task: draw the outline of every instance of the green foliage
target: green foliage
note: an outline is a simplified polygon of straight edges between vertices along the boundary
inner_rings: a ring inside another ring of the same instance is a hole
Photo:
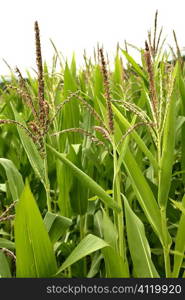
[[[96,183],[96,182],[80,169],[76,166],[70,161],[61,153],[60,153],[57,151],[52,147],[48,145],[47,144],[47,148],[51,150],[60,160],[70,168],[74,175],[75,176],[88,188],[91,189],[92,192],[99,196],[102,201],[110,207],[114,209],[119,211],[120,209],[120,208],[107,193],[103,190],[101,186]]]
[[[19,202],[16,207],[15,232],[16,261],[16,277],[49,277],[56,272],[57,266],[54,254],[54,251],[44,224],[38,208],[34,198],[30,190],[28,183],[26,183],[25,187],[22,194]]]
[[[1,250],[0,252],[0,279],[1,277],[6,278],[10,278],[11,276],[10,268],[6,257],[4,253]]]
[[[21,175],[16,168],[12,161],[9,160],[4,158],[0,158],[0,164],[4,169],[6,173],[7,179],[8,184],[10,192],[12,196],[13,201],[17,201],[19,198],[23,190],[24,186],[23,180]]]
[[[106,242],[99,238],[93,235],[90,234],[86,236],[72,252],[59,269],[57,273],[58,274],[79,260],[93,252],[108,246],[108,245]]]
[[[134,60],[127,49],[117,49],[113,67],[95,51],[94,55],[95,63],[84,55],[85,67],[78,69],[74,54],[71,63],[65,62],[52,42],[55,53],[53,58],[51,71],[45,61],[39,70],[36,78],[27,71],[26,80],[17,77],[12,73],[10,83],[3,79],[3,85],[8,85],[7,89],[1,89],[0,116],[0,277],[151,277],[184,277],[185,241],[184,237],[185,215],[185,202],[184,198],[185,178],[185,68],[179,56],[177,63],[169,63],[167,54],[163,52],[162,45],[153,43],[149,40],[145,49],[137,49],[141,56],[142,66]],[[110,117],[115,129],[110,130]]]
[[[124,198],[125,207],[126,221],[127,234],[128,238],[129,250],[130,251],[133,263],[134,271],[134,272],[138,278],[139,277],[144,278],[142,277],[154,278],[159,277],[151,258],[151,252],[150,247],[145,234],[144,227],[141,221],[140,220],[134,213],[130,207],[126,198]],[[137,250],[136,252],[135,245],[137,245]]]
[[[48,212],[47,212],[44,219],[44,223],[48,232],[50,239],[53,244],[58,241],[58,239],[62,237],[66,232],[72,223],[71,219],[58,215]]]
[[[178,229],[175,241],[175,246],[174,261],[174,265],[173,274],[172,272],[173,277],[177,277],[179,276],[179,272],[182,264],[185,251],[185,240],[184,236],[185,218],[185,196],[184,196],[181,203],[178,202],[178,204],[182,204],[182,208],[184,208],[184,212],[182,211],[181,217],[178,225]]]

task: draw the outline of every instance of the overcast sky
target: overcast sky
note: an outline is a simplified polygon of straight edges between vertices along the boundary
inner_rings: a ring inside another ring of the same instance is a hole
[[[125,40],[139,47],[143,47],[148,31],[153,25],[155,11],[158,9],[159,13],[159,26],[164,26],[164,36],[167,36],[167,42],[174,45],[172,33],[173,28],[176,32],[181,49],[185,46],[185,1],[181,0],[157,0],[153,1],[145,0],[43,0],[5,0],[1,1],[0,14],[0,74],[8,74],[9,70],[2,60],[3,58],[9,63],[12,68],[17,64],[21,70],[35,68],[34,20],[38,20],[40,27],[43,56],[50,64],[53,52],[53,49],[49,40],[51,38],[62,53],[70,59],[73,51],[75,51],[78,64],[82,64],[83,50],[86,49],[88,54],[92,54],[93,47],[99,42],[104,44],[104,48],[110,53],[110,58],[115,49],[118,41],[123,47]]]

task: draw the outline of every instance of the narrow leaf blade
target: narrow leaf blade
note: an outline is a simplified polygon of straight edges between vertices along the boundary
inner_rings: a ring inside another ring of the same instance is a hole
[[[128,240],[129,248],[131,255],[135,273],[136,273],[138,278],[148,277],[149,278],[155,278],[159,277],[158,273],[156,270],[151,258],[150,248],[146,237],[143,224],[140,220],[135,214],[130,207],[128,203],[126,198],[124,197],[125,210],[126,220],[126,225]],[[136,249],[136,244],[137,246],[137,252]]]
[[[16,268],[17,266],[16,275],[18,277],[49,277],[56,272],[57,267],[56,265],[56,261],[50,240],[34,198],[27,183],[23,191],[21,198],[16,207],[15,232],[16,258]]]
[[[12,277],[11,274],[9,264],[4,253],[1,250],[0,252],[0,278],[8,278]]]
[[[12,196],[13,201],[14,201],[18,200],[22,192],[24,187],[24,183],[21,175],[15,166],[12,161],[4,158],[0,158],[0,163],[3,167],[5,170],[7,176],[10,192]]]
[[[120,211],[121,208],[118,206],[116,202],[114,202],[112,198],[105,192],[103,188],[99,185],[90,177],[75,165],[70,161],[66,158],[64,154],[60,153],[54,149],[54,148],[47,144],[47,148],[51,150],[56,157],[57,157],[65,164],[70,168],[73,173],[73,175],[77,177],[84,185],[97,195],[98,195],[103,202],[111,208]]]
[[[105,241],[91,234],[89,234],[84,238],[72,252],[59,269],[57,273],[58,274],[62,272],[65,269],[84,257],[96,251],[105,247],[109,246]]]

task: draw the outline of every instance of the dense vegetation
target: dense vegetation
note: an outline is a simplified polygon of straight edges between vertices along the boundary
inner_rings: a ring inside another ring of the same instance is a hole
[[[163,50],[162,31],[158,34],[156,13],[153,37],[149,34],[144,49],[139,49],[142,63],[140,66],[129,54],[129,50],[118,47],[115,58],[114,69],[110,68],[102,48],[95,50],[94,62],[85,56],[85,68],[77,70],[74,56],[71,63],[64,63],[55,47],[52,69],[48,69],[47,64],[42,62],[42,58],[38,22],[35,23],[37,70],[35,78],[28,71],[26,81],[18,68],[11,72],[11,81],[7,82],[3,77],[0,98],[0,277],[180,277],[184,277],[185,222],[185,69],[175,34],[176,48],[173,63],[169,61],[168,54]],[[123,56],[127,61],[124,67]]]

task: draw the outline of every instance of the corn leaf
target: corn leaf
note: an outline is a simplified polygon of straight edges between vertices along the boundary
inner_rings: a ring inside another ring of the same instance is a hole
[[[117,251],[113,248],[111,246],[109,247],[104,248],[101,250],[104,257],[105,263],[106,273],[106,277],[109,278],[128,278],[129,276],[129,274],[127,262],[124,262],[123,257],[121,257]]]
[[[88,191],[87,187],[84,186],[84,184],[71,174],[72,180],[73,181],[72,184],[70,191],[70,199],[71,207],[74,213],[76,214],[83,215],[85,214],[87,210],[88,200]],[[80,169],[82,169],[82,150],[81,145],[72,145],[70,148],[70,152],[68,156],[70,161],[74,164]]]
[[[129,270],[128,265],[127,258],[125,259],[119,255],[117,241],[118,243],[118,234],[115,225],[110,218],[107,213],[103,210],[102,228],[104,239],[110,246],[111,247],[106,247],[101,250],[104,257],[105,263],[106,273],[106,277],[110,278],[121,277],[119,278],[124,278],[129,277]]]
[[[4,158],[0,158],[0,163],[3,167],[6,173],[7,178],[10,191],[13,201],[14,201],[18,200],[22,192],[24,187],[24,183],[21,175],[15,166],[12,161]]]
[[[179,91],[182,105],[182,115],[185,116],[185,82],[181,73],[181,71],[179,67],[177,75],[179,87]],[[181,149],[182,147],[181,156],[181,162],[182,170],[185,170],[185,123],[183,123],[181,130]],[[185,174],[182,174],[183,180],[185,183]]]
[[[79,127],[79,121],[80,117],[79,110],[79,102],[75,101],[75,97],[73,97],[71,101],[66,105],[64,107],[62,113],[61,123],[61,127],[62,129]],[[70,92],[75,92],[77,89],[76,78],[74,72],[74,65],[72,68],[72,72],[69,68],[67,62],[66,64],[64,74],[64,80],[63,95],[64,99],[65,99],[70,96]],[[79,141],[79,135],[76,135],[74,132],[67,136],[71,144],[77,144]]]
[[[44,219],[44,223],[49,234],[50,239],[53,244],[61,237],[65,234],[67,230],[70,226],[72,224],[72,220],[68,218],[56,214],[50,213],[52,212],[47,212]]]
[[[158,170],[158,164],[155,158],[151,152],[147,147],[142,139],[137,133],[135,130],[130,133],[131,136],[135,141],[140,149],[148,158],[156,171]],[[112,105],[115,115],[119,120],[126,130],[130,129],[132,126],[119,110],[117,109],[115,105]],[[121,163],[119,162],[118,162],[119,164]]]
[[[44,277],[49,277],[56,272],[57,268],[56,261],[50,240],[48,234],[37,206],[34,198],[30,190],[28,183],[26,184],[19,202],[16,207],[15,230],[16,261],[16,277],[31,277],[35,278]]]
[[[89,271],[87,275],[87,278],[91,278],[95,277],[98,272],[99,272],[100,268],[101,260],[103,259],[103,255],[101,254],[97,254],[99,253],[95,254],[92,260],[92,261]]]
[[[9,278],[13,277],[11,275],[9,264],[4,253],[0,250],[0,278]]]
[[[127,52],[128,51],[126,51],[122,49],[122,52],[125,56],[128,61],[132,66],[137,73],[137,74],[141,76],[144,81],[147,87],[148,84],[148,80],[147,82],[146,76],[142,69],[141,68],[136,62]]]
[[[44,163],[35,145],[30,137],[26,134],[24,129],[21,129],[18,125],[17,128],[20,138],[21,141],[28,158],[33,169],[42,182],[44,184],[46,180],[45,178],[44,167]],[[14,111],[15,120],[25,125],[25,124],[21,116],[20,116],[12,105],[13,113]]]
[[[47,144],[47,148],[52,151],[53,154],[58,158],[66,165],[70,168],[73,173],[73,175],[77,177],[84,185],[85,186],[91,190],[94,194],[98,195],[101,200],[112,209],[116,209],[118,212],[121,209],[113,199],[105,192],[103,188],[99,185],[90,177],[86,174],[80,169],[70,161],[66,158],[64,154],[60,153],[54,149],[54,148]]]
[[[159,277],[159,275],[152,261],[150,247],[146,237],[144,228],[143,224],[140,220],[135,214],[130,207],[126,198],[124,197],[125,212],[126,220],[126,226],[129,248],[129,250],[131,255],[134,268],[134,271],[137,277],[138,278],[142,278],[146,277],[151,278],[155,278]],[[136,244],[137,246],[137,252],[136,249]]]
[[[136,161],[129,149],[128,148],[123,161],[123,162],[129,177],[132,183],[132,185],[138,200],[149,222],[153,228],[158,237],[161,241],[163,244],[163,236],[161,226],[160,211],[156,201],[154,197],[153,193]]]
[[[10,250],[14,250],[15,249],[15,245],[14,242],[11,241],[4,238],[0,238],[0,248],[5,248]]]
[[[72,183],[72,178],[70,169],[58,159],[57,160],[56,165],[57,181],[59,188],[59,192],[58,201],[57,201],[60,211],[61,215],[68,218],[72,216],[72,211],[70,201],[70,191]]]
[[[162,207],[166,208],[171,184],[172,174],[172,170],[174,158],[175,137],[176,119],[176,96],[174,92],[170,98],[169,103],[167,107],[167,115],[165,121],[162,150],[162,155],[160,163],[159,181],[158,198],[158,202],[160,207]],[[173,75],[174,77],[175,75],[176,68]]]
[[[179,274],[180,269],[183,261],[184,251],[185,253],[185,236],[184,232],[185,224],[185,213],[184,213],[182,212],[178,227],[177,234],[175,240],[175,251],[179,252],[181,254],[179,255],[174,254],[174,266],[173,270],[172,277],[177,278]],[[185,212],[185,195],[182,200],[182,207],[184,208],[184,212]]]
[[[59,269],[57,273],[58,274],[59,274],[68,267],[70,266],[84,257],[96,251],[105,247],[109,246],[105,241],[91,234],[89,234],[84,238],[72,252]]]

